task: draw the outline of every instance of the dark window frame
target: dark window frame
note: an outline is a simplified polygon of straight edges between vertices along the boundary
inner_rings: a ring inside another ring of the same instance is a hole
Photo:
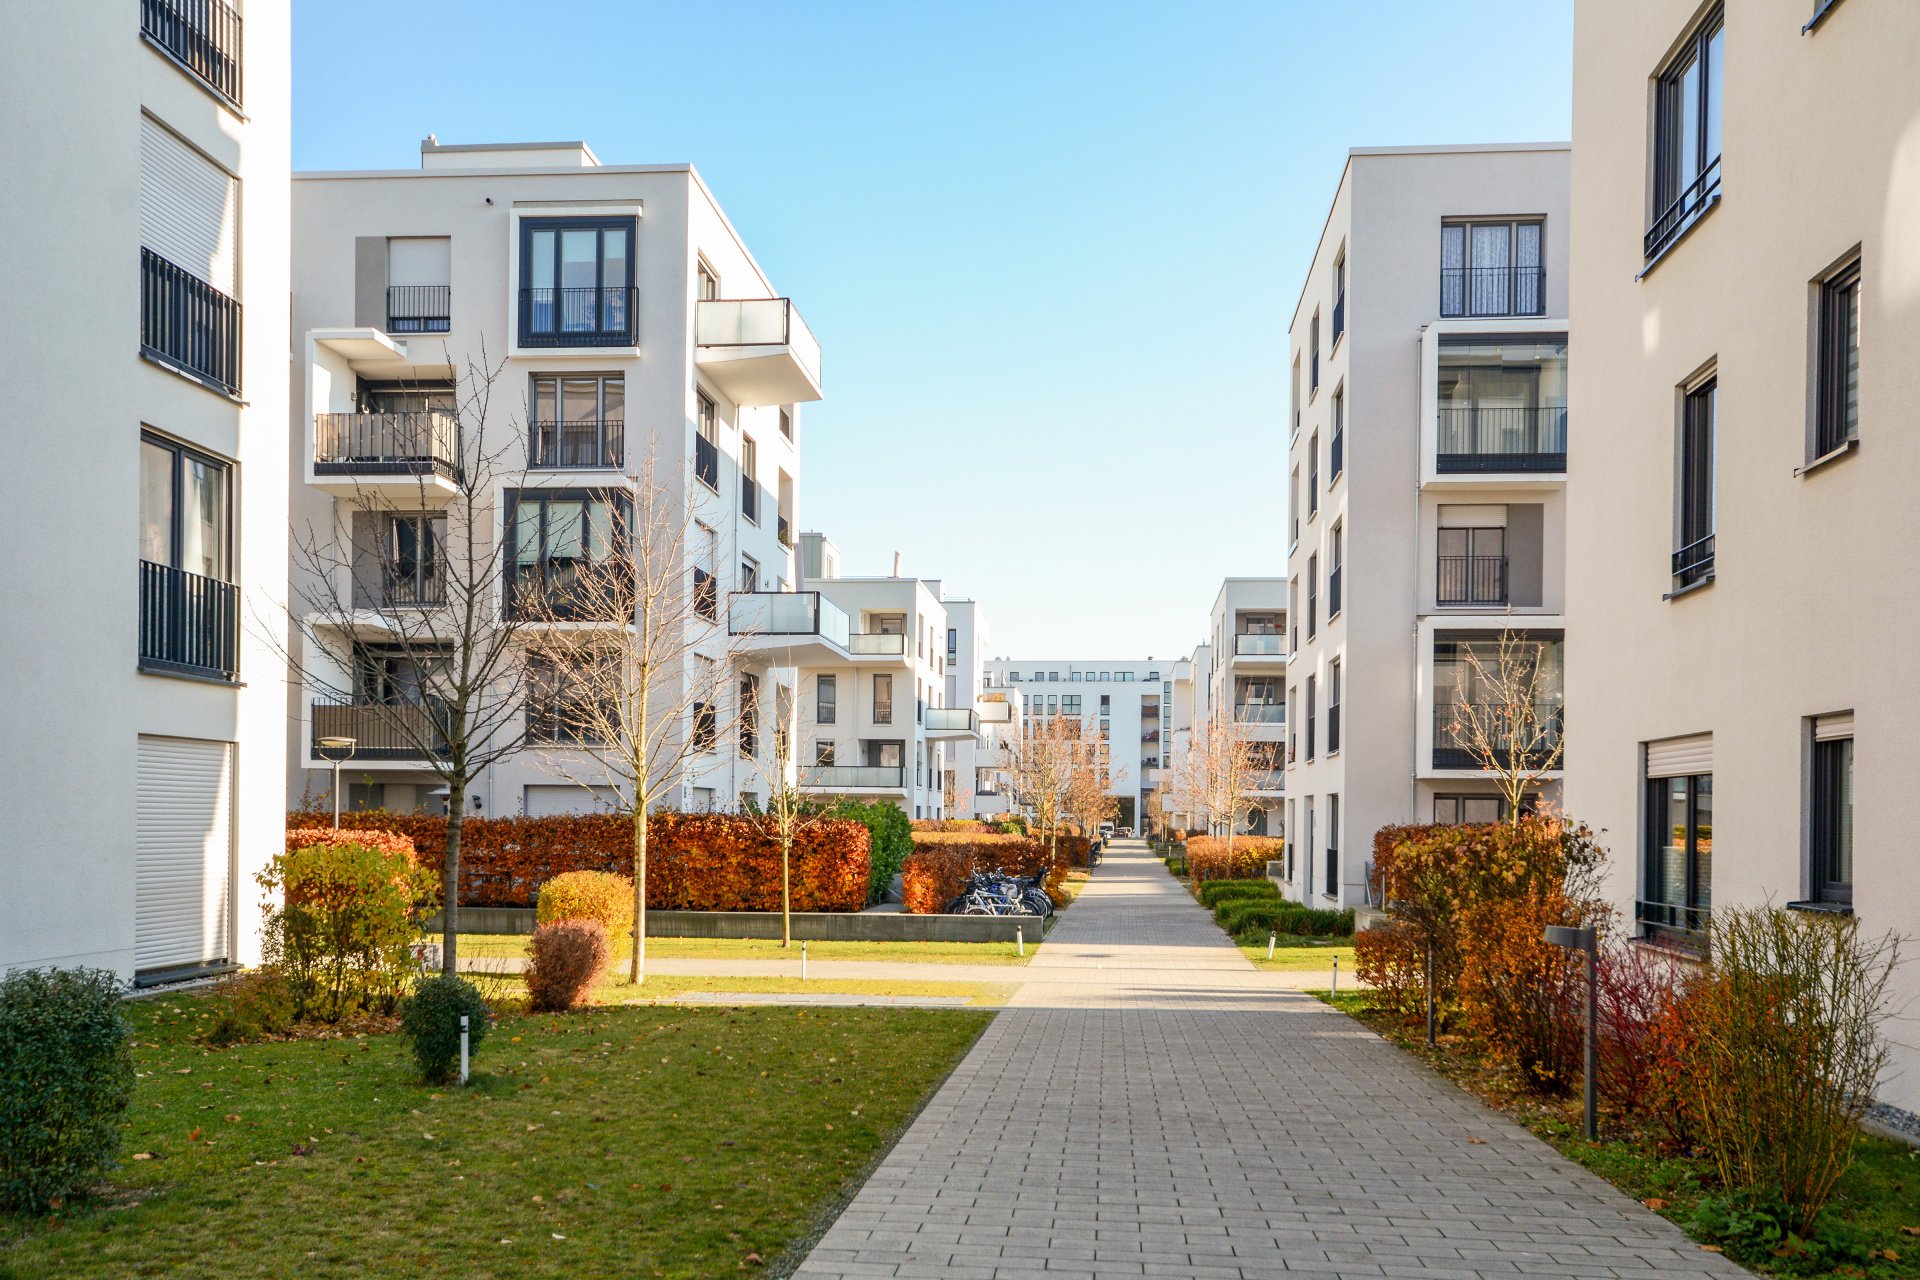
[[[1862,293],[1861,259],[1857,253],[1819,282],[1815,347],[1815,422],[1809,461],[1817,460],[1858,443],[1859,311]]]
[[[169,556],[162,566],[184,572],[198,573],[180,564],[184,539],[185,469],[189,458],[223,472],[220,558],[224,575],[202,575],[227,584],[236,584],[234,512],[237,469],[233,463],[208,452],[156,432],[141,430],[140,441],[167,450],[171,455],[170,487]]]
[[[636,345],[637,339],[637,301],[635,293],[639,219],[630,217],[528,217],[519,220],[519,237],[517,337],[521,348],[553,348]],[[553,291],[568,288],[558,283],[562,277],[562,231],[593,230],[600,233],[596,238],[594,301],[595,326],[590,329],[563,329],[560,306],[553,309],[555,328],[536,329],[531,283],[535,233],[553,231]],[[624,275],[618,282],[607,281],[606,230],[624,230],[627,248]],[[624,322],[612,326],[606,323],[608,297],[618,290]]]
[[[1676,547],[1671,568],[1675,586],[1673,594],[1711,582],[1716,576],[1715,552],[1717,489],[1717,372],[1711,372],[1687,386],[1682,395],[1676,473]]]
[[[1808,889],[1811,900],[1821,905],[1851,909],[1853,901],[1852,867],[1854,738],[1850,736],[1813,741],[1810,761]]]
[[[1643,256],[1650,265],[1668,251],[1719,202],[1724,137],[1709,159],[1711,122],[1724,119],[1720,85],[1713,75],[1714,40],[1724,35],[1724,7],[1717,3],[1697,22],[1654,78],[1654,113],[1652,137],[1652,183],[1648,229],[1643,241]],[[1685,116],[1687,75],[1697,67],[1699,71],[1697,117],[1690,122]],[[1683,182],[1685,154],[1690,149],[1700,163],[1693,176]]]
[[[1641,874],[1643,891],[1635,912],[1642,938],[1704,954],[1711,909],[1711,866],[1712,862],[1711,805],[1713,773],[1709,773],[1646,778],[1646,824]],[[1682,818],[1684,871],[1683,902],[1671,903],[1653,897],[1660,870],[1657,862],[1673,823],[1669,808],[1675,781],[1684,781],[1684,814]],[[1703,795],[1707,800],[1704,810],[1708,818],[1703,851],[1701,821]],[[1707,865],[1700,863],[1704,851]]]
[[[1442,319],[1480,319],[1514,317],[1544,317],[1547,313],[1546,258],[1546,218],[1542,215],[1442,218],[1439,314]],[[1505,228],[1507,235],[1506,263],[1489,266],[1477,266],[1473,260],[1474,230],[1493,227]],[[1537,229],[1536,263],[1522,265],[1520,261],[1522,228]],[[1503,289],[1498,295],[1476,288],[1476,272],[1504,273]],[[1446,245],[1451,231],[1460,235],[1460,266],[1446,266]],[[1505,306],[1482,306],[1482,300],[1490,296],[1504,296]]]
[[[542,585],[541,596],[547,597],[550,590],[548,583],[555,561],[548,551],[551,510],[555,502],[604,501],[610,506],[610,529],[614,542],[606,559],[597,561],[583,557],[583,563],[596,566],[616,562],[620,555],[618,542],[631,528],[632,512],[630,495],[620,490],[588,488],[548,489],[534,488],[507,489],[503,520],[502,553],[505,559],[504,587],[507,595],[506,612],[510,617],[519,615],[514,599],[522,569],[519,558],[520,507],[524,504],[536,504],[541,507],[538,529],[540,545],[537,557],[526,566],[526,571],[535,573]],[[565,609],[550,602],[547,607],[563,613]]]
[[[837,724],[837,675],[829,673],[816,674],[816,694],[815,723],[821,725]]]

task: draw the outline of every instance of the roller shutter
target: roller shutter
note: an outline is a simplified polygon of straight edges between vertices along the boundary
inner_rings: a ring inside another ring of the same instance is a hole
[[[1829,741],[1852,738],[1854,734],[1852,711],[1816,717],[1814,724],[1814,737],[1816,741]]]
[[[231,297],[237,297],[238,182],[151,117],[142,117],[139,220],[142,245]]]
[[[233,955],[231,932],[233,860],[233,749],[230,743],[142,735],[138,741],[137,775],[135,965],[137,975],[223,962]]]
[[[602,786],[589,788],[572,784],[537,784],[524,787],[524,814],[529,817],[537,817],[610,812],[622,805],[614,788]]]
[[[1713,773],[1713,741],[1711,732],[1656,741],[1647,743],[1647,778],[1676,777],[1709,774]]]

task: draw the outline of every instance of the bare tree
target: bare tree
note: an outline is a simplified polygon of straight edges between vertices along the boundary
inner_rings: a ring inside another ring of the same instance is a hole
[[[1067,799],[1076,757],[1083,743],[1078,717],[1055,715],[1025,720],[1018,735],[1009,736],[1004,748],[1004,767],[1014,803],[1024,810],[1037,836],[1049,845],[1050,855],[1057,856],[1057,835],[1066,814]]]
[[[1069,757],[1069,768],[1063,803],[1064,813],[1088,835],[1096,834],[1100,824],[1117,819],[1120,802],[1111,790],[1115,782],[1125,778],[1125,768],[1111,773],[1100,764],[1098,741],[1083,738]]]
[[[689,478],[665,474],[651,449],[626,487],[610,490],[603,501],[574,503],[556,532],[549,511],[545,559],[518,584],[515,605],[534,621],[521,635],[533,679],[529,720],[548,769],[598,793],[630,823],[636,903],[629,981],[644,982],[649,815],[676,794],[695,759],[718,746],[737,642],[728,637],[716,579],[699,567],[694,540],[705,536]],[[757,731],[749,712],[740,721],[742,734]]]
[[[1556,643],[1508,626],[1502,630],[1491,655],[1485,655],[1479,642],[1465,642],[1456,646],[1461,658],[1451,696],[1451,718],[1447,731],[1455,745],[1469,753],[1481,768],[1494,775],[1506,803],[1509,823],[1519,823],[1525,804],[1563,760],[1564,693]]]
[[[1230,716],[1213,718],[1191,731],[1185,752],[1180,756],[1170,774],[1169,789],[1173,803],[1191,815],[1205,816],[1209,831],[1224,825],[1229,851],[1233,845],[1235,820],[1239,805],[1272,768],[1271,745],[1254,738],[1251,724]]]
[[[798,789],[792,743],[794,735],[791,710],[785,705],[785,689],[776,694],[776,715],[770,756],[764,765],[757,755],[750,757],[766,791],[766,802],[747,815],[774,841],[781,854],[782,947],[791,947],[791,877],[793,852],[799,834],[828,817],[824,806]]]
[[[461,844],[469,791],[480,772],[524,745],[524,670],[517,647],[522,625],[505,606],[511,565],[495,537],[495,497],[516,473],[517,430],[492,430],[492,393],[504,365],[487,365],[484,349],[446,388],[403,392],[405,408],[325,416],[316,429],[323,460],[397,476],[386,484],[363,478],[338,505],[331,527],[293,532],[295,628],[304,651],[289,662],[314,697],[315,737],[348,737],[425,763],[446,787],[448,820],[443,857],[443,973],[456,972]]]

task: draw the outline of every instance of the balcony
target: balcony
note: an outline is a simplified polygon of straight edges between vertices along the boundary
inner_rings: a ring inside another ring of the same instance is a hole
[[[313,471],[320,488],[350,497],[366,482],[400,481],[411,488],[423,482],[451,497],[461,477],[459,424],[451,414],[437,410],[399,412],[325,413],[315,414]],[[323,483],[328,478],[349,481],[345,485]]]
[[[217,95],[237,106],[241,100],[242,19],[234,8],[220,0],[141,0],[141,35]]]
[[[610,469],[622,466],[624,451],[624,421],[619,419],[595,420],[537,421],[530,424],[528,466],[537,469]]]
[[[848,637],[847,649],[850,654],[861,656],[892,657],[905,657],[907,652],[904,634],[876,633],[853,633]]]
[[[239,588],[234,584],[142,559],[140,568],[139,665],[141,670],[232,680],[236,677],[239,612]]]
[[[1010,724],[1014,720],[1012,703],[1000,700],[982,700],[977,705],[977,715],[983,724]]]
[[[1477,605],[1504,605],[1508,599],[1508,559],[1503,556],[1441,556],[1437,558],[1436,603],[1442,607]]]
[[[1266,633],[1239,633],[1234,636],[1234,655],[1238,657],[1259,658],[1284,658],[1286,650],[1286,637],[1282,632]]]
[[[519,345],[524,348],[564,348],[631,347],[636,345],[635,302],[637,289],[631,287],[547,288],[521,288],[519,303]]]
[[[1442,267],[1440,275],[1440,314],[1442,318],[1465,318],[1545,315],[1546,295],[1545,268],[1538,266],[1509,265],[1480,267]]]
[[[1551,473],[1566,471],[1567,439],[1567,410],[1565,406],[1501,407],[1470,405],[1439,408],[1436,469],[1440,474]]]
[[[391,334],[435,334],[448,332],[450,328],[450,285],[394,285],[388,287],[387,316],[387,332]]]
[[[1246,786],[1249,793],[1259,795],[1284,794],[1284,774],[1281,768],[1257,770],[1248,775]]]
[[[696,365],[737,404],[749,406],[781,405],[821,400],[820,347],[789,298],[699,301],[696,313]]]
[[[972,708],[927,708],[924,717],[925,735],[929,738],[963,738],[978,735],[981,720]]]
[[[1463,714],[1471,714],[1479,723],[1497,724],[1506,711],[1504,703],[1470,702],[1464,710],[1455,704],[1451,690],[1443,685],[1436,692],[1433,720],[1432,767],[1437,770],[1484,770],[1485,762],[1475,754],[1462,723]],[[1546,728],[1546,741],[1537,749],[1526,754],[1525,768],[1543,770],[1564,733],[1564,709],[1555,705],[1537,707],[1534,714]],[[1503,737],[1491,744],[1496,755],[1506,758],[1511,746]]]
[[[802,765],[799,770],[801,789],[833,792],[870,791],[902,791],[906,789],[904,766],[864,765],[816,765]]]
[[[446,713],[435,708],[416,704],[351,704],[319,699],[311,703],[310,755],[320,759],[319,740],[328,737],[347,737],[356,740],[351,761],[423,761],[448,755]]]
[[[237,397],[240,391],[241,303],[151,250],[141,248],[141,354],[222,394]]]
[[[1234,707],[1234,719],[1240,723],[1257,724],[1284,725],[1286,708],[1284,703],[1237,703]]]
[[[782,666],[815,665],[847,661],[850,651],[850,621],[846,613],[816,591],[731,593],[728,602],[728,628],[731,635],[744,638],[743,648],[767,665]]]

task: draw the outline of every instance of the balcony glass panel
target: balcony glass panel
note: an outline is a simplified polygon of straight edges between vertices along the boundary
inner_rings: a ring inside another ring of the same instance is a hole
[[[800,768],[800,785],[804,788],[825,790],[848,789],[904,789],[904,765],[805,765]]]
[[[844,648],[849,646],[850,620],[844,611],[815,592],[752,592],[733,594],[729,600],[729,631],[737,635],[817,635]]]
[[[818,343],[789,299],[727,299],[702,301],[698,305],[696,320],[696,345],[724,347],[787,346],[797,361],[818,381],[820,354]]]
[[[1246,633],[1235,635],[1235,653],[1239,656],[1284,656],[1286,641],[1284,634],[1283,633],[1257,634]]]
[[[885,633],[854,633],[848,638],[847,647],[850,653],[869,656],[905,656],[905,635]]]

